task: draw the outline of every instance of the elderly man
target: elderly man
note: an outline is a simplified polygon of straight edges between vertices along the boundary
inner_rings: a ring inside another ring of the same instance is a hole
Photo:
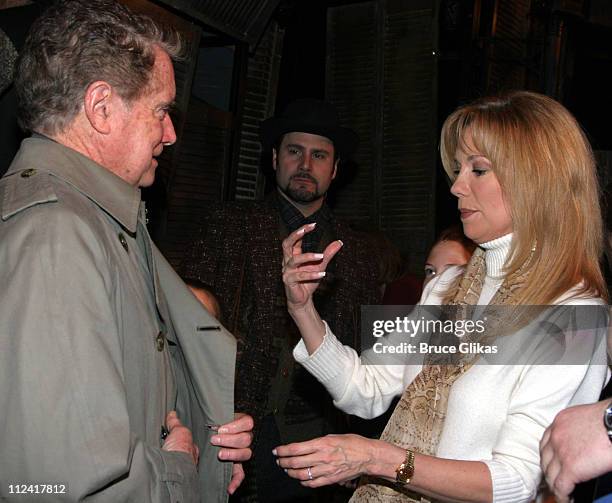
[[[179,54],[180,42],[176,34],[110,0],[67,0],[49,9],[33,26],[19,61],[15,84],[20,101],[19,121],[35,135],[26,139],[5,177],[0,182],[0,408],[1,412],[0,498],[83,501],[183,502],[187,501],[224,502],[243,477],[239,462],[250,458],[252,418],[244,415],[233,421],[233,382],[235,341],[199,304],[153,245],[146,229],[139,188],[153,183],[158,155],[177,138],[168,112],[176,95],[172,59]]]
[[[352,230],[347,224],[337,219],[325,202],[327,192],[342,165],[340,161],[349,157],[356,147],[358,137],[354,131],[340,125],[335,108],[331,103],[313,99],[302,99],[289,104],[282,114],[264,121],[260,136],[265,149],[272,149],[272,164],[276,177],[276,190],[263,202],[232,203],[214,209],[206,219],[182,270],[185,277],[213,287],[223,312],[223,318],[240,341],[236,370],[236,399],[240,409],[253,414],[258,425],[253,460],[248,466],[246,483],[241,495],[244,501],[279,502],[309,501],[318,496],[320,501],[331,501],[329,493],[319,494],[290,479],[276,464],[270,451],[280,443],[304,440],[332,432],[343,431],[343,419],[335,409],[326,391],[294,361],[291,351],[300,336],[287,311],[284,289],[281,279],[282,239],[305,223],[316,223],[316,229],[304,237],[303,250],[320,253],[331,241],[341,239],[344,245],[317,292],[315,302],[343,341],[355,348],[359,336],[360,305],[379,303],[377,252],[369,238]]]

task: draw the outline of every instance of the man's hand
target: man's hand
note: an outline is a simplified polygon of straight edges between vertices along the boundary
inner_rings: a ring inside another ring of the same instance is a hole
[[[166,426],[169,431],[169,433],[164,442],[162,449],[168,451],[177,451],[186,453],[191,456],[196,466],[197,466],[199,458],[199,450],[197,446],[193,441],[192,432],[182,424],[177,415],[176,411],[171,411],[166,418]]]
[[[234,421],[222,425],[218,428],[217,433],[210,439],[213,445],[222,447],[218,454],[218,458],[223,461],[231,461],[235,462],[233,469],[232,478],[228,487],[228,493],[233,494],[241,484],[245,477],[243,468],[241,462],[249,460],[253,454],[250,447],[253,437],[252,431],[254,426],[253,418],[246,414],[236,412]]]
[[[605,400],[594,404],[571,407],[560,412],[544,434],[540,443],[541,463],[548,484],[559,503],[567,503],[576,484],[589,480],[612,470],[612,444],[608,438],[603,422],[603,414],[610,400]]]

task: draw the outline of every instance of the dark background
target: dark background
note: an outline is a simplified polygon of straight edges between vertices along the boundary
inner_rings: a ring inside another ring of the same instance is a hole
[[[154,238],[175,266],[193,237],[200,216],[212,206],[226,200],[263,198],[272,186],[269,176],[269,154],[261,151],[257,136],[259,123],[298,97],[328,98],[337,104],[343,122],[360,133],[361,147],[354,159],[342,168],[339,182],[329,199],[336,212],[362,229],[385,232],[401,251],[407,268],[418,272],[435,235],[457,220],[456,204],[448,192],[448,181],[440,165],[437,148],[439,129],[445,117],[459,105],[477,97],[508,89],[529,89],[548,94],[565,104],[581,122],[596,151],[603,186],[608,185],[612,137],[609,125],[611,114],[612,7],[608,0],[386,0],[359,2],[326,0],[124,0],[130,7],[146,12],[178,27],[187,36],[188,58],[176,66],[178,104],[174,119],[180,140],[164,154],[155,186],[144,191],[152,217],[150,225]],[[26,6],[1,9],[16,2],[0,2],[0,26],[19,50],[30,22],[48,2],[32,2]],[[5,171],[21,137],[14,123],[15,98],[11,87],[0,97],[0,172]]]

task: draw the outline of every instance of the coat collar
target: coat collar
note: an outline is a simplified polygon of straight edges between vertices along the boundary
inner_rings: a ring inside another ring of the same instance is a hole
[[[132,234],[136,232],[141,196],[140,189],[129,184],[105,168],[80,153],[44,136],[36,134],[32,137],[24,140],[19,151],[6,175],[30,168],[47,172],[69,184],[95,203],[116,220],[121,225]]]

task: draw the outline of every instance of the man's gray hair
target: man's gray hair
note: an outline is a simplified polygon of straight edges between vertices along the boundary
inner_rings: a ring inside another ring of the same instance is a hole
[[[18,120],[23,129],[53,135],[62,132],[69,126],[81,109],[86,88],[94,81],[105,81],[112,85],[123,99],[129,102],[139,97],[147,90],[155,58],[154,47],[158,47],[167,52],[173,60],[181,57],[181,38],[177,31],[157,23],[147,16],[136,14],[114,0],[63,0],[51,6],[32,26],[19,59],[15,80],[15,85],[19,100]]]

